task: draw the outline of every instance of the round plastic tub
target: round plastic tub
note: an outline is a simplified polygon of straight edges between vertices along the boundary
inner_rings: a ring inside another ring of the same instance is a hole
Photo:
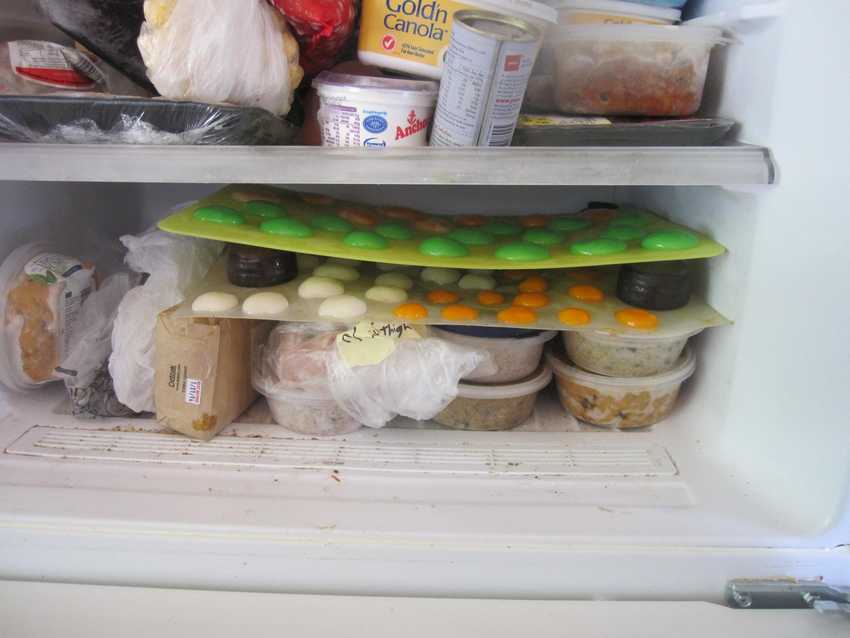
[[[361,425],[341,408],[330,394],[325,395],[278,391],[266,397],[272,416],[276,423],[291,431],[302,434],[317,436],[330,436],[347,434],[359,429]]]
[[[562,25],[599,24],[672,24],[679,22],[681,15],[681,10],[616,0],[560,0],[552,4],[558,11],[558,22]]]
[[[718,29],[701,27],[629,24],[589,24],[574,26],[561,26],[554,31],[552,42],[554,61],[554,103],[561,112],[576,114],[685,117],[696,113],[701,104],[711,50],[717,45],[727,43]]]
[[[427,134],[440,88],[437,82],[361,76],[328,72],[323,72],[311,83],[317,92],[320,102],[318,117],[323,146],[382,148],[390,146],[426,146]]]
[[[703,330],[699,329],[679,335],[660,337],[649,335],[623,336],[594,332],[563,332],[562,337],[567,354],[576,365],[589,372],[614,377],[646,377],[666,372],[674,368],[689,338]]]
[[[672,370],[658,375],[640,378],[608,377],[587,372],[567,363],[559,352],[547,351],[546,358],[554,373],[559,397],[562,406],[579,420],[595,425],[625,429],[646,427],[659,422],[670,414],[676,402],[682,383],[692,375],[695,369],[695,357],[689,347],[683,353]]]
[[[26,391],[63,378],[55,371],[64,358],[70,345],[74,343],[80,309],[83,302],[95,287],[94,267],[75,258],[59,254],[51,243],[39,242],[20,246],[7,257],[0,267],[0,319],[2,326],[0,337],[0,383],[13,390]]]
[[[515,383],[496,385],[487,385],[468,383],[459,383],[458,395],[444,410],[434,417],[434,421],[447,427],[468,430],[507,430],[519,426],[531,416],[538,393],[550,383],[553,374],[550,368],[545,362],[531,375]]]
[[[430,0],[362,0],[360,26],[358,42],[358,58],[362,63],[400,72],[439,80],[442,76],[445,55],[449,46],[454,15],[458,10],[481,9],[523,19],[535,25],[544,33],[549,26],[557,23],[557,13],[553,8],[543,3],[530,0],[469,0],[462,2],[451,0],[434,1]]]
[[[687,0],[630,0],[628,1],[650,6],[659,7],[673,8],[681,10],[687,2]]]
[[[480,366],[464,377],[465,380],[483,384],[497,384],[515,382],[533,373],[539,366],[542,356],[544,344],[556,335],[555,331],[538,332],[530,336],[516,337],[479,337],[459,334],[436,327],[433,331],[434,335],[444,340],[479,351],[489,352],[493,366],[489,364]]]

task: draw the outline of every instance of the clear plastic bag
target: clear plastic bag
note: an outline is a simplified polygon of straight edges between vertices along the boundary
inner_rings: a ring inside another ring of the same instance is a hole
[[[113,379],[116,395],[121,402],[137,412],[154,412],[154,332],[158,313],[181,302],[188,287],[205,275],[223,249],[222,243],[172,235],[154,229],[138,236],[125,236],[120,239],[128,250],[126,262],[132,270],[149,275],[145,284],[132,289],[125,295],[118,308],[112,335],[112,353],[109,360],[109,371]]]
[[[185,99],[260,107],[282,116],[289,112],[295,90],[304,75],[298,63],[298,46],[281,16],[263,0],[145,0],[145,20],[138,41],[138,46],[147,67],[147,75],[161,95],[173,99]]]
[[[381,428],[398,415],[420,420],[430,419],[443,410],[457,395],[459,380],[480,365],[486,367],[490,358],[488,354],[435,338],[403,339],[398,342],[395,351],[378,364],[350,367],[334,348],[328,361],[328,377],[331,393],[344,410],[359,422],[369,427]]]

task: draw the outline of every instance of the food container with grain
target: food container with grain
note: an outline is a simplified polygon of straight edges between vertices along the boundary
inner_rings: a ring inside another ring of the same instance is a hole
[[[556,335],[555,331],[513,330],[506,333],[488,333],[488,337],[470,335],[466,327],[440,326],[433,329],[434,336],[449,342],[488,353],[492,359],[479,366],[463,378],[467,381],[472,381],[482,384],[497,384],[515,382],[533,373],[539,366],[542,356],[544,344]]]
[[[673,369],[660,374],[642,378],[624,377],[608,377],[588,372],[570,364],[559,350],[551,349],[546,354],[547,361],[553,369],[560,401],[563,407],[579,420],[595,425],[627,429],[647,427],[661,421],[670,414],[676,402],[682,383],[692,375],[695,369],[695,357],[691,349],[687,348],[681,355]]]
[[[681,15],[681,10],[664,7],[654,6],[621,0],[559,0],[552,5],[558,12],[558,21],[560,25],[599,24],[673,24],[680,21]]]
[[[552,376],[552,372],[548,364],[542,363],[533,374],[517,382],[498,385],[489,385],[461,382],[458,387],[458,395],[445,409],[434,417],[434,421],[447,427],[466,430],[508,430],[519,426],[531,417],[538,393],[550,383]]]
[[[328,361],[335,347],[335,341],[340,329],[332,324],[288,322],[280,324],[272,330],[266,343],[254,353],[252,381],[254,388],[267,399],[272,416],[277,423],[287,429],[304,435],[325,436],[342,435],[359,429],[362,425],[343,410],[333,398],[328,381]]]
[[[561,112],[576,114],[646,116],[690,116],[697,112],[701,104],[711,51],[715,46],[727,43],[719,29],[703,27],[636,24],[585,24],[561,26],[552,33],[552,46],[554,58],[554,103]]]
[[[579,367],[590,372],[612,377],[646,377],[666,372],[675,367],[689,338],[699,333],[702,328],[684,333],[661,337],[647,334],[629,336],[585,331],[574,331],[562,332],[562,337],[568,357]]]

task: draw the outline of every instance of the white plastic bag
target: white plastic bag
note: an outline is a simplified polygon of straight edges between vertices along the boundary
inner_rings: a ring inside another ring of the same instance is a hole
[[[112,352],[109,362],[109,371],[113,379],[116,395],[121,402],[137,412],[154,411],[154,332],[158,313],[183,301],[186,289],[205,275],[222,250],[223,243],[172,235],[154,229],[138,236],[125,236],[120,239],[128,250],[126,261],[133,271],[150,274],[146,283],[129,291],[119,306],[112,334]]]
[[[363,425],[375,428],[383,427],[398,414],[422,421],[432,418],[446,407],[457,395],[459,380],[480,365],[486,366],[490,358],[489,354],[435,338],[399,340],[393,353],[378,364],[350,367],[335,348],[332,352],[327,365],[330,388],[335,399],[346,412]]]
[[[279,115],[289,113],[294,91],[304,75],[298,63],[298,46],[281,16],[264,0],[146,0],[144,7],[146,19],[138,39],[138,46],[147,67],[148,77],[162,96],[174,99],[187,99],[216,103],[226,102],[246,106],[258,106]]]

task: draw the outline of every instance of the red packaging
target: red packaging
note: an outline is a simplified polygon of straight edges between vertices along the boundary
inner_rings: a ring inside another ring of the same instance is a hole
[[[284,16],[286,21],[292,28],[300,46],[300,63],[308,77],[333,66],[345,48],[354,30],[356,11],[354,0],[269,0]]]

